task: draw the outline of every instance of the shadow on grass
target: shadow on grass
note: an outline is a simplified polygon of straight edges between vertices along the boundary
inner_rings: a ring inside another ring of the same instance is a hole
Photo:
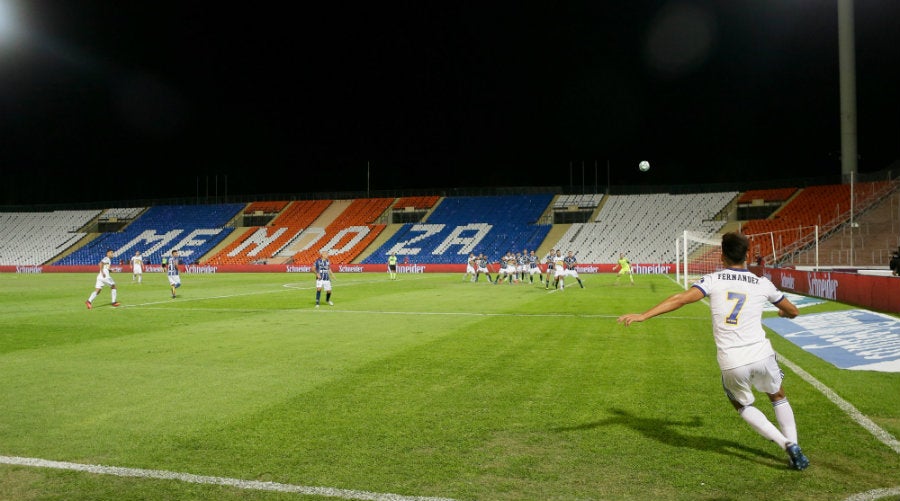
[[[573,426],[552,428],[553,432],[568,432],[585,431],[598,428],[619,425],[628,427],[651,439],[667,445],[690,448],[696,450],[713,452],[742,459],[775,468],[784,468],[786,458],[729,440],[684,434],[677,428],[684,427],[698,428],[702,426],[702,420],[698,415],[687,421],[675,421],[657,418],[649,418],[641,417],[621,409],[610,409],[611,417],[606,419]],[[743,421],[737,419],[735,426],[743,425]]]

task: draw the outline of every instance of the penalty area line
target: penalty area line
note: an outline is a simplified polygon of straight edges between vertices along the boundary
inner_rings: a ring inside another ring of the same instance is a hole
[[[351,500],[380,501],[455,501],[450,498],[411,496],[389,493],[382,493],[326,487],[306,486],[274,482],[252,481],[233,478],[198,475],[161,470],[144,469],[85,464],[12,456],[0,456],[0,464],[76,471],[104,475],[165,480],[175,480],[188,483],[224,486],[248,490],[266,491],[301,494],[315,496],[330,497]]]

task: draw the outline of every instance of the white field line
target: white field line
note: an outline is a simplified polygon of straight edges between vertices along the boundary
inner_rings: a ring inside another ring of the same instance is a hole
[[[855,494],[845,499],[845,501],[872,501],[892,496],[900,496],[900,486],[896,487],[883,489],[877,489]]]
[[[449,498],[410,496],[388,493],[381,493],[324,487],[306,486],[273,482],[251,481],[232,478],[198,475],[160,470],[129,468],[74,463],[31,458],[8,456],[0,456],[0,464],[46,468],[85,472],[95,474],[153,479],[176,480],[189,483],[224,486],[247,490],[270,491],[328,497],[351,500],[380,501],[454,501]]]

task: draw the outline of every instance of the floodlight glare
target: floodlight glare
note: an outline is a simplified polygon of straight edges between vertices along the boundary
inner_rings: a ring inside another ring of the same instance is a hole
[[[12,40],[16,38],[19,32],[17,7],[13,0],[0,0],[0,43]]]

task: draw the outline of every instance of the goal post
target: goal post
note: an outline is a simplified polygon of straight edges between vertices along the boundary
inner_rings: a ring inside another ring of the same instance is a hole
[[[713,236],[709,236],[694,231],[684,230],[681,236],[676,241],[676,278],[686,290],[692,282],[709,273],[722,269],[721,256],[721,240]]]

